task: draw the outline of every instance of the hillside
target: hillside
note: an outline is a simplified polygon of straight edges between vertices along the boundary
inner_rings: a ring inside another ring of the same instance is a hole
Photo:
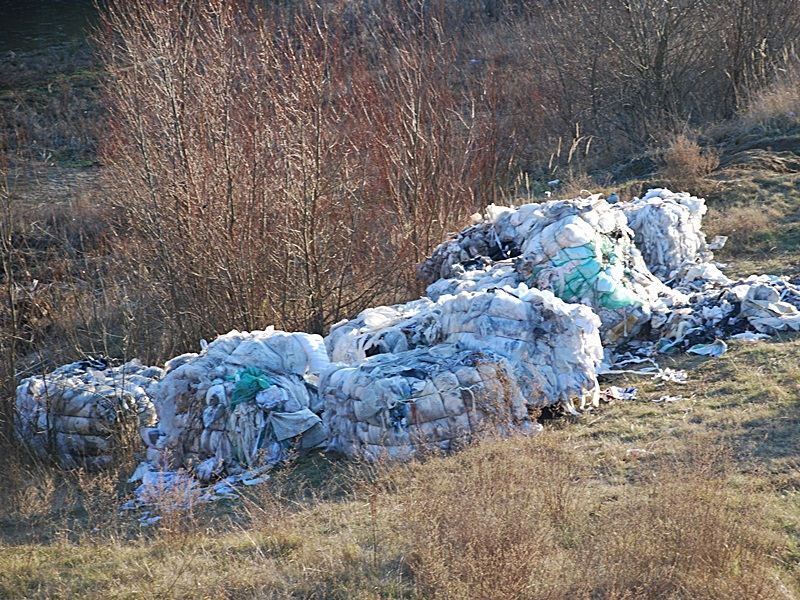
[[[199,25],[165,5],[130,0],[142,22],[192,33],[171,38],[195,62],[179,104],[190,116],[175,120],[165,89],[177,62],[158,63],[163,47],[118,16],[105,22],[125,35],[98,40],[105,54],[81,39],[3,54],[0,71],[2,141],[0,315],[0,426],[0,598],[55,598],[584,599],[800,599],[800,334],[779,334],[764,342],[729,341],[729,350],[716,359],[674,353],[659,358],[661,366],[687,370],[686,384],[633,375],[601,376],[600,387],[636,387],[637,399],[606,401],[577,417],[545,410],[541,434],[474,441],[458,452],[396,464],[366,464],[315,450],[297,452],[261,485],[240,487],[240,498],[186,506],[178,490],[158,498],[159,521],[143,526],[138,512],[120,509],[136,488],[127,480],[143,456],[141,440],[121,445],[110,468],[102,471],[66,470],[34,457],[11,434],[14,389],[22,378],[92,354],[159,364],[231,328],[279,327],[325,333],[331,324],[371,306],[419,297],[422,288],[413,269],[448,232],[468,225],[471,213],[489,203],[510,204],[616,191],[624,202],[654,186],[685,190],[707,199],[706,236],[730,236],[715,256],[732,278],[758,273],[783,275],[800,284],[800,78],[787,45],[800,19],[766,11],[751,26],[775,28],[760,63],[743,67],[741,88],[730,92],[716,49],[692,45],[709,33],[693,26],[714,13],[713,3],[700,2],[683,18],[673,11],[680,44],[670,41],[665,76],[675,88],[657,93],[652,68],[627,70],[631,55],[597,26],[617,27],[619,13],[595,14],[580,2],[564,2],[550,20],[521,3],[442,3],[448,11],[440,23],[425,11],[391,12],[381,22],[360,3],[326,14],[325,27],[293,29],[276,17],[274,39],[242,17],[223,12]],[[596,69],[607,78],[592,82],[583,64],[610,43]],[[647,110],[632,112],[620,82]],[[723,3],[726,12],[756,6],[744,1]],[[437,27],[414,34],[414,20]]]
[[[661,365],[688,370],[687,385],[657,383],[639,375],[603,380],[603,385],[637,386],[638,400],[608,403],[576,420],[560,417],[546,422],[545,432],[533,438],[485,441],[459,454],[403,466],[367,467],[318,454],[304,457],[237,501],[167,516],[157,528],[145,529],[116,508],[131,488],[124,483],[132,463],[125,461],[105,474],[58,473],[45,466],[31,468],[6,455],[0,567],[0,591],[4,597],[135,597],[155,595],[204,598],[229,597],[420,598],[441,594],[456,597],[516,598],[617,597],[726,598],[737,592],[748,598],[796,598],[800,588],[800,498],[797,461],[800,454],[800,340],[786,336],[763,343],[734,342],[728,354],[716,359],[676,357]],[[760,150],[758,164],[725,165],[702,183],[709,191],[708,233],[732,236],[719,256],[735,275],[761,271],[798,276],[799,173],[784,151]],[[681,396],[677,402],[653,403],[663,395]]]

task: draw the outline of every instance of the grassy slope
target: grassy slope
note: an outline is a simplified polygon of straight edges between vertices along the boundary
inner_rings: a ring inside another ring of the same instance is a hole
[[[173,517],[159,529],[143,532],[112,510],[121,488],[114,476],[69,478],[49,474],[49,485],[41,486],[41,474],[7,501],[1,524],[5,545],[0,551],[0,597],[268,597],[329,598],[428,597],[437,593],[454,597],[624,597],[724,597],[735,590],[748,598],[799,597],[800,574],[800,339],[789,337],[765,343],[737,343],[720,359],[676,357],[666,365],[690,370],[689,384],[662,384],[634,376],[610,382],[638,386],[641,400],[607,405],[575,422],[551,421],[544,437],[487,442],[453,457],[374,471],[318,457],[308,458],[240,502]],[[747,245],[734,243],[725,251],[734,271],[779,271],[796,274],[798,193],[793,183],[798,175],[740,171],[732,184],[730,172],[721,174],[720,193],[711,196],[709,222],[716,233],[737,221],[718,215],[720,206],[743,206],[742,222],[767,209],[769,228],[749,227]],[[649,402],[667,393],[685,397],[670,405]],[[714,560],[732,546],[734,558]],[[710,532],[727,532],[722,538],[709,540]],[[733,185],[739,190],[735,197],[723,187]],[[491,588],[474,591],[486,581]],[[692,538],[693,530],[708,532]]]
[[[660,580],[654,584],[675,597],[726,597],[698,594],[735,579],[733,565],[702,565],[707,550],[695,540],[648,539],[647,530],[662,526],[665,515],[675,519],[674,527],[685,532],[695,527],[734,532],[743,540],[752,534],[764,547],[743,543],[741,551],[766,570],[758,578],[781,576],[782,586],[771,583],[768,598],[777,590],[797,593],[800,574],[800,450],[798,400],[800,389],[800,339],[735,345],[720,360],[681,359],[672,366],[691,368],[690,383],[683,385],[624,380],[639,386],[641,401],[610,404],[574,423],[555,422],[540,439],[487,442],[456,456],[373,474],[319,458],[307,460],[275,482],[255,491],[249,500],[169,523],[158,533],[121,535],[125,521],[97,522],[98,531],[66,531],[43,541],[9,545],[0,551],[0,597],[61,597],[71,594],[93,597],[249,597],[261,594],[279,597],[425,597],[430,590],[448,591],[456,597],[469,597],[436,569],[453,570],[446,549],[471,531],[480,539],[490,540],[507,526],[525,528],[524,519],[533,519],[530,535],[538,545],[526,549],[524,558],[547,582],[561,581],[551,595],[532,593],[531,597],[560,597],[584,583],[582,575],[592,574],[594,583],[604,581],[615,553],[609,532],[596,539],[598,554],[584,558],[560,533],[538,540],[533,535],[560,525],[552,506],[574,510],[566,525],[585,536],[603,523],[618,534],[631,533],[629,519],[642,528],[627,543],[638,555],[650,553],[669,564],[682,551],[704,569],[711,585]],[[494,548],[463,548],[459,552],[469,564],[484,564],[497,554]],[[680,394],[686,399],[667,405],[647,401],[665,394]],[[636,498],[652,498],[663,514],[638,506]],[[497,547],[525,545],[506,532]],[[487,572],[460,573],[459,580],[482,581]],[[453,514],[470,522],[466,533],[449,522]],[[535,551],[544,547],[558,560],[558,569]],[[486,517],[498,501],[505,504],[497,519]],[[509,490],[510,498],[486,498],[501,489]],[[584,522],[591,512],[601,515],[599,523]],[[519,562],[503,555],[501,569]],[[623,573],[643,567],[626,561]],[[338,487],[323,482],[331,470]],[[723,504],[731,511],[707,516]],[[426,557],[424,568],[414,562],[419,555]],[[443,523],[449,533],[436,537]],[[706,486],[713,479],[723,487]],[[436,541],[434,549],[421,540]],[[684,585],[693,595],[679,593]],[[512,584],[501,576],[499,585]],[[740,525],[755,531],[739,532]]]
[[[160,527],[143,530],[115,509],[131,489],[123,484],[132,462],[124,461],[116,472],[93,476],[29,467],[14,457],[0,456],[6,483],[0,494],[0,597],[291,597],[304,598],[458,597],[603,598],[792,598],[800,595],[800,339],[790,337],[765,343],[733,345],[720,359],[679,358],[665,365],[689,369],[690,381],[684,386],[631,378],[606,382],[639,386],[640,400],[607,405],[577,421],[553,421],[539,438],[485,442],[452,457],[383,469],[367,469],[318,456],[306,458],[239,502],[169,516]],[[708,233],[733,236],[718,258],[730,262],[733,275],[760,272],[800,275],[800,169],[781,148],[765,151],[749,137],[732,149],[709,185]],[[58,119],[42,124],[42,140],[58,139],[51,147],[35,138],[41,154],[32,157],[71,174],[93,162],[93,131],[81,123],[82,108],[60,102],[96,75],[83,63],[74,65],[78,78],[64,78],[38,66],[20,83],[0,92],[0,104],[22,125],[42,113],[62,114],[79,135],[52,135],[45,130],[61,131]],[[668,405],[649,402],[665,394],[681,394],[685,399]]]

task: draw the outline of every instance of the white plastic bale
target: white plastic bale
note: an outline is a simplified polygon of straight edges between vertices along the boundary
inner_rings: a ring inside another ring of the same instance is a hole
[[[684,192],[675,193],[665,188],[650,189],[642,198],[635,198],[630,202],[621,203],[617,205],[627,218],[628,224],[635,234],[635,242],[651,272],[664,281],[672,280],[684,265],[699,262],[709,262],[714,257],[707,248],[705,236],[702,230],[702,218],[707,211],[705,200]]]
[[[156,413],[150,395],[154,385],[164,374],[158,367],[146,367],[136,360],[117,367],[109,367],[105,361],[91,359],[65,365],[45,375],[29,377],[21,382],[16,392],[15,432],[18,438],[25,443],[41,458],[52,457],[64,468],[78,467],[99,468],[110,463],[116,450],[115,444],[122,432],[130,427],[144,430],[152,427],[156,421]]]
[[[418,269],[419,276],[430,283],[427,293],[433,299],[463,291],[481,291],[525,282],[531,287],[558,292],[566,301],[585,303],[600,315],[603,338],[606,343],[614,344],[630,339],[650,321],[652,303],[675,300],[675,294],[649,271],[640,253],[633,244],[633,233],[628,227],[624,213],[597,196],[499,209],[487,206],[485,222],[465,229],[453,239],[439,246]],[[579,295],[570,293],[565,283],[578,272],[579,261],[565,259],[566,254],[577,248],[590,248],[602,271],[590,279]],[[464,247],[486,250],[484,256],[465,259]],[[610,293],[626,301],[606,304]]]
[[[516,287],[476,292],[462,292],[454,296],[446,295],[425,304],[413,303],[413,310],[406,310],[402,304],[392,308],[395,314],[411,315],[403,318],[402,327],[407,340],[426,340],[418,346],[424,348],[443,343],[462,349],[477,351],[488,350],[509,360],[529,405],[536,407],[556,405],[571,407],[573,401],[596,387],[596,369],[602,359],[602,348],[599,333],[599,320],[587,306],[564,303],[550,292],[529,289],[522,283]],[[354,356],[358,347],[374,347],[373,340],[386,330],[370,330],[361,314],[351,325],[341,324],[326,341],[330,347],[338,347],[340,354]],[[353,380],[332,383],[343,388],[344,393],[359,397]],[[366,418],[368,410],[359,400],[353,405],[360,418]],[[358,334],[346,337],[333,335],[345,328]],[[437,322],[435,336],[431,335],[430,322]],[[380,384],[385,387],[392,380],[388,379]],[[334,376],[341,377],[345,370]]]
[[[158,462],[175,467],[182,466],[189,467],[212,458],[230,470],[249,467],[265,460],[270,440],[267,430],[270,413],[295,413],[308,409],[318,412],[322,408],[313,387],[329,363],[322,336],[303,333],[288,333],[269,328],[263,331],[241,332],[234,330],[205,345],[200,353],[185,355],[173,364],[158,389],[155,402],[159,417],[159,438],[156,445],[161,454]],[[238,376],[246,368],[258,369],[269,378],[271,386],[248,401],[232,407],[232,396]]]
[[[509,361],[491,352],[463,351],[450,344],[442,344],[429,348],[421,348],[395,354],[375,355],[355,367],[333,364],[320,381],[320,394],[326,405],[324,419],[330,433],[330,447],[347,455],[372,459],[385,458],[394,459],[409,458],[421,449],[434,450],[450,450],[453,442],[462,441],[477,433],[492,432],[529,431],[535,428],[528,415],[527,407]]]

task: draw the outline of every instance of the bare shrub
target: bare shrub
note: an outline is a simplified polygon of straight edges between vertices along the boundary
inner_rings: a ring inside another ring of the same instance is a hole
[[[682,134],[676,137],[663,152],[661,158],[662,163],[661,174],[673,188],[684,190],[693,190],[699,193],[702,180],[713,172],[719,165],[719,156],[713,148],[703,148],[695,141]]]
[[[776,219],[780,218],[780,211],[768,204],[753,203],[749,204],[737,204],[712,208],[707,219],[704,228],[709,238],[716,235],[723,235],[732,237],[733,244],[724,248],[726,252],[736,249],[744,249],[757,250],[769,242],[776,229],[775,224]]]
[[[208,0],[192,5],[144,2],[112,2],[105,19],[112,34],[105,39],[111,108],[111,131],[104,148],[115,204],[124,209],[133,233],[127,255],[130,264],[145,265],[153,303],[175,347],[185,347],[198,337],[235,327],[253,328],[269,324],[320,332],[324,327],[378,299],[391,300],[414,290],[413,266],[444,233],[475,209],[485,176],[476,154],[481,131],[474,116],[465,111],[465,96],[452,90],[446,71],[451,45],[442,40],[436,16],[420,10],[421,3],[406,1],[403,19],[414,17],[423,29],[404,29],[398,12],[385,14],[371,33],[378,41],[362,51],[348,45],[347,22],[328,8],[305,2],[292,11],[247,11],[238,5]]]

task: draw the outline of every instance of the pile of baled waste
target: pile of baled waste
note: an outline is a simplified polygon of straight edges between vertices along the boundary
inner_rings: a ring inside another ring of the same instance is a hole
[[[800,331],[800,289],[784,278],[762,275],[731,281],[713,261],[713,250],[725,243],[725,237],[707,243],[701,227],[706,201],[688,194],[655,189],[629,202],[610,204],[599,195],[506,207],[490,205],[480,220],[439,245],[417,271],[428,285],[425,297],[404,304],[371,308],[332,327],[328,336],[273,331],[229,332],[200,350],[168,361],[164,370],[132,363],[117,367],[85,360],[21,382],[17,392],[16,433],[41,456],[52,455],[65,467],[102,467],[111,461],[119,431],[132,422],[140,431],[147,457],[135,474],[141,503],[170,481],[191,481],[204,499],[229,495],[236,484],[262,481],[267,470],[303,448],[328,448],[352,457],[406,459],[422,451],[450,451],[481,435],[537,431],[541,409],[558,409],[575,414],[600,401],[598,375],[645,363],[664,380],[677,377],[673,371],[658,369],[658,355],[682,350],[715,356],[725,351],[727,338],[762,339],[781,331]]]

